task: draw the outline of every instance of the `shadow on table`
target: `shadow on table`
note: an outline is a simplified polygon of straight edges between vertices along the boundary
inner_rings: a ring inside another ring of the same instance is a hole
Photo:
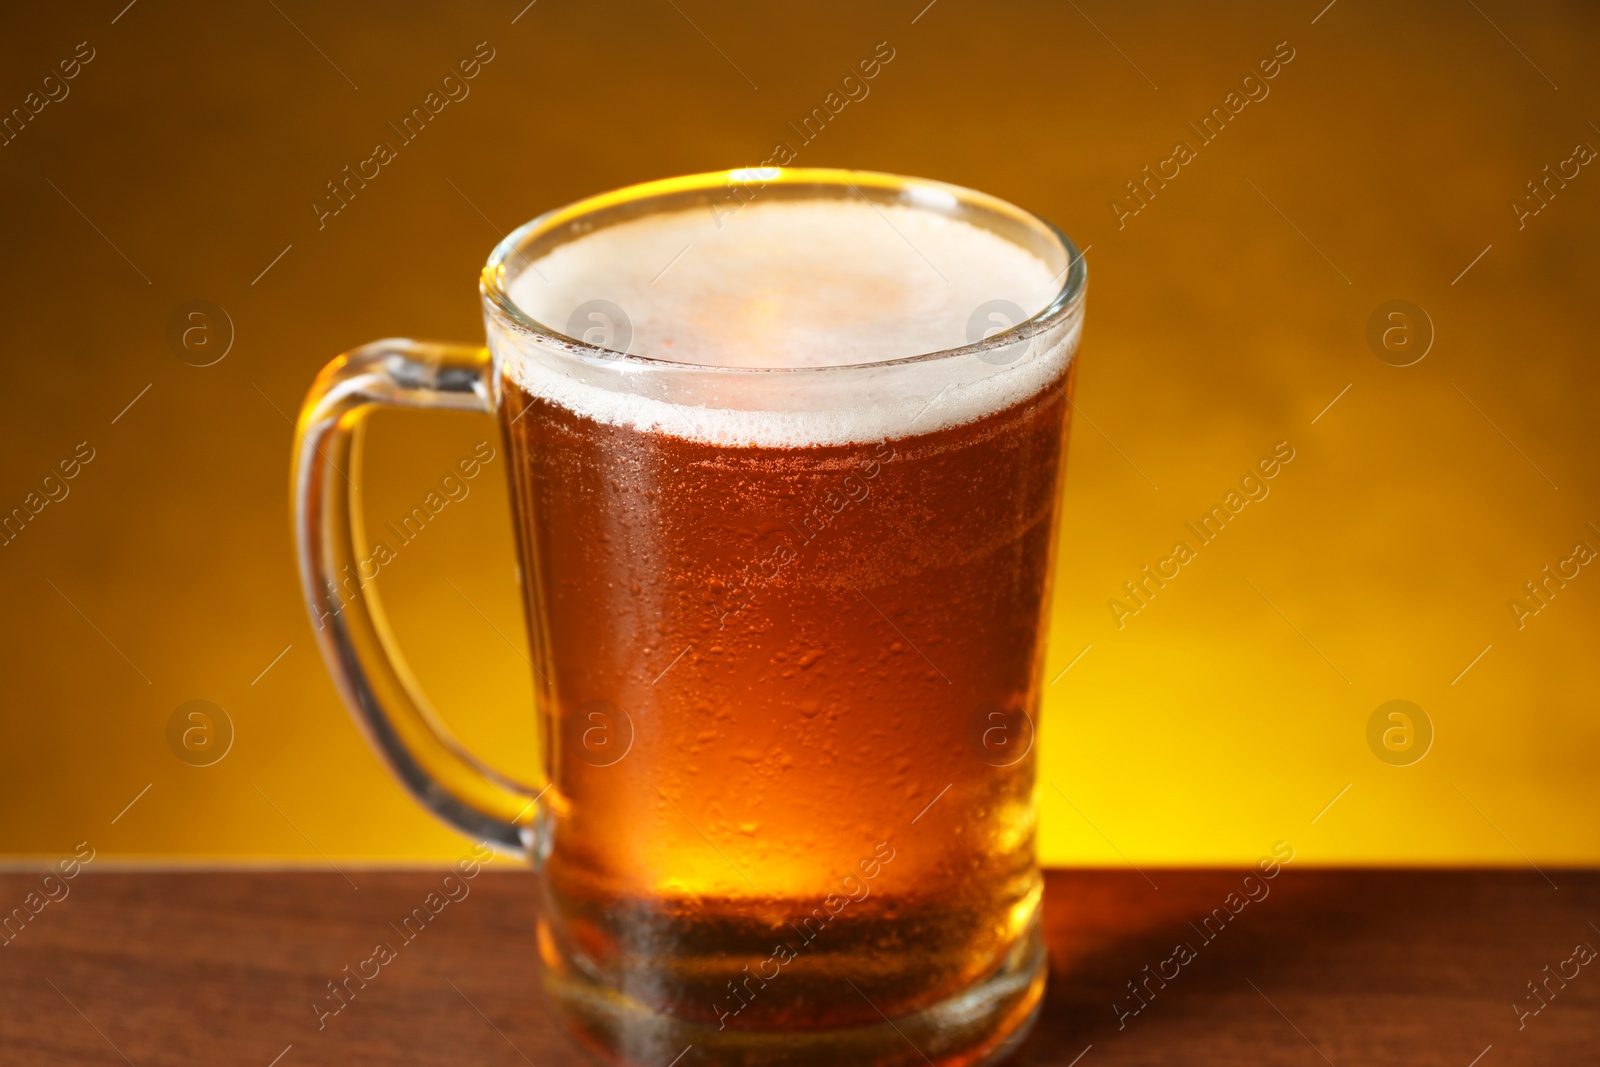
[[[1038,1024],[1012,1063],[1066,1066],[1092,1045],[1096,1057],[1135,1062],[1192,1062],[1205,1044],[1208,1056],[1267,1051],[1281,1045],[1300,1062],[1321,1062],[1307,1043],[1328,1058],[1331,1042],[1363,1043],[1387,1026],[1389,1045],[1412,1043],[1424,1049],[1451,1038],[1473,1047],[1461,1065],[1490,1039],[1477,1035],[1515,1022],[1508,1005],[1549,954],[1587,930],[1578,912],[1596,910],[1600,887],[1591,873],[1569,874],[1561,893],[1533,870],[1491,872],[1287,869],[1270,882],[1244,884],[1248,871],[1054,871],[1047,874],[1045,919],[1052,975]]]

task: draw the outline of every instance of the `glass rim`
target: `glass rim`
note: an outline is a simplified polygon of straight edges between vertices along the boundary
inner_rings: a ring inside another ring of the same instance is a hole
[[[926,363],[983,353],[1031,339],[1074,316],[1081,308],[1088,275],[1084,255],[1064,232],[1043,217],[995,196],[950,183],[880,172],[833,168],[757,167],[705,172],[635,184],[591,196],[545,212],[509,232],[493,249],[480,275],[480,291],[490,306],[513,328],[589,362],[619,370],[630,366],[645,371],[693,370],[737,374],[845,372]],[[1067,265],[1057,276],[1062,283],[1045,306],[1031,316],[1005,330],[960,346],[891,359],[856,363],[785,366],[731,366],[674,360],[609,349],[574,338],[526,313],[511,297],[507,289],[508,263],[539,238],[604,210],[656,199],[665,202],[702,193],[752,185],[848,189],[873,204],[862,188],[909,195],[908,203],[926,210],[938,210],[937,205],[962,204],[1010,219],[1057,243]]]

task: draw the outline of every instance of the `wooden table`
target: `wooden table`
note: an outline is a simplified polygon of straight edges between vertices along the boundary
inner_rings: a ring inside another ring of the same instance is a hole
[[[1209,943],[1194,926],[1242,886],[1243,872],[1151,870],[1149,882],[1137,872],[1059,871],[1050,873],[1046,912],[1054,973],[1043,1018],[1017,1062],[1101,1067],[1112,1064],[1446,1065],[1593,1064],[1600,1037],[1600,972],[1587,965],[1519,1028],[1513,1002],[1534,1006],[1525,983],[1563,967],[1578,943],[1600,945],[1600,872],[1536,871],[1336,871],[1283,871],[1263,900],[1245,905]],[[43,908],[0,952],[0,1064],[206,1065],[529,1064],[547,1067],[584,1062],[551,1025],[535,977],[530,874],[488,870],[320,1033],[311,1004],[330,980],[392,934],[387,925],[438,886],[443,871],[370,871],[111,872],[87,868],[69,884],[70,895]],[[1127,985],[1162,969],[1180,940],[1196,952],[1136,1015],[1118,1016],[1136,1005]],[[0,902],[8,911],[40,886],[40,875],[0,874]]]

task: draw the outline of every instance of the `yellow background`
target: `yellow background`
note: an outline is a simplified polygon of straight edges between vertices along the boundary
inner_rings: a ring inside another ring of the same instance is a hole
[[[1596,14],[1574,5],[1306,3],[1231,6],[925,2],[775,6],[687,1],[614,5],[557,0],[378,6],[359,16],[301,2],[224,7],[113,1],[8,14],[0,105],[17,107],[79,40],[97,50],[70,87],[0,150],[6,388],[0,506],[13,508],[82,440],[97,456],[0,556],[0,853],[51,856],[87,838],[107,857],[387,861],[454,857],[464,844],[408,800],[365,747],[324,673],[298,593],[286,508],[291,419],[316,370],[335,353],[380,336],[481,338],[475,274],[501,232],[549,207],[638,180],[758,162],[882,40],[896,56],[796,161],[910,173],[977,187],[1039,212],[1087,247],[1091,282],[1046,679],[1050,685],[1039,738],[1042,858],[1057,865],[1247,862],[1285,838],[1311,863],[1579,864],[1600,860],[1594,654],[1600,579],[1586,568],[1520,631],[1506,602],[1581,539],[1599,548],[1594,405],[1599,174],[1587,166],[1520,230],[1509,203],[1581,141],[1596,145]],[[432,699],[465,739],[513,771],[533,766],[530,699],[501,458],[380,578],[403,644]],[[377,421],[365,480],[373,523],[400,516],[493,426],[483,417],[396,414]],[[1119,632],[1106,604],[1280,440],[1297,451],[1270,489]],[[321,231],[310,204],[481,40],[496,50],[462,102],[452,104]],[[167,717],[191,698],[222,705],[237,728],[233,749],[214,767],[185,766],[166,747]],[[179,362],[164,338],[173,309],[198,297],[225,307],[237,333],[227,358],[205,369]],[[1392,298],[1424,306],[1437,334],[1425,360],[1403,369],[1381,363],[1366,344],[1367,317]],[[1432,750],[1413,767],[1386,766],[1365,741],[1372,710],[1396,697],[1420,704],[1437,730]],[[1211,145],[1188,130],[1283,40],[1296,55]],[[1183,138],[1199,155],[1120,230],[1109,201]]]

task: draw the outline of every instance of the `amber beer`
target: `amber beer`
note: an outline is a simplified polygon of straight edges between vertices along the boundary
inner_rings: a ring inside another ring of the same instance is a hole
[[[503,360],[501,413],[511,464],[547,768],[539,945],[551,989],[594,1049],[629,1062],[664,1064],[687,1044],[702,1047],[703,1063],[761,1062],[971,1063],[989,1056],[1035,1012],[1045,979],[1038,927],[1042,884],[1034,853],[1034,734],[1071,385],[1071,353],[1029,351],[1006,359],[1052,361],[1027,390],[963,421],[918,432],[919,414],[881,425],[865,440],[821,419],[821,440],[746,441],[705,431],[707,412],[687,409],[648,425],[545,394],[514,355]],[[976,991],[984,1010],[952,1008],[952,999]],[[560,283],[559,261],[540,272]]]
[[[1026,743],[1035,708],[1067,413],[1064,378],[1013,407],[961,427],[864,444],[790,449],[717,446],[582,418],[507,381],[509,448],[523,509],[521,540],[540,638],[537,662],[555,696],[541,701],[555,812],[540,944],[545,963],[563,984],[612,986],[655,1012],[720,1031],[859,1028],[936,1003],[1007,965],[1036,922],[1042,883],[1034,860],[1033,753],[1009,763],[1003,745]],[[1015,989],[1016,1011],[1026,1014],[1038,991]],[[607,745],[632,744],[616,762]]]

